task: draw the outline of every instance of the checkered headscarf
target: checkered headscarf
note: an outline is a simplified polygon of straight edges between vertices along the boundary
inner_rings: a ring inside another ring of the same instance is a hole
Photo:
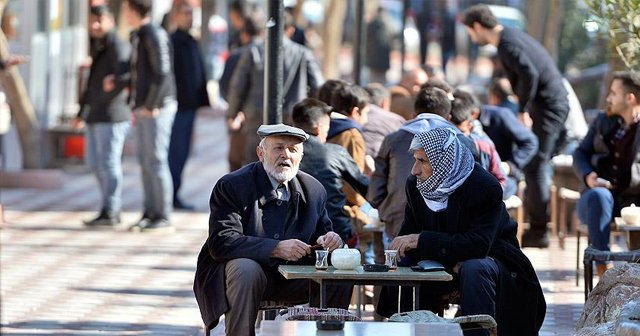
[[[429,207],[434,211],[438,211],[446,208],[448,202],[448,198],[466,179],[471,173],[474,167],[474,159],[470,150],[463,144],[459,140],[456,133],[450,129],[444,128],[438,128],[416,134],[413,141],[417,140],[424,150],[428,159],[432,166],[433,172],[431,176],[421,183],[418,179],[417,187]]]

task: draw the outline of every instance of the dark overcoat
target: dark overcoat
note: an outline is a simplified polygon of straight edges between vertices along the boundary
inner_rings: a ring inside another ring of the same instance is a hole
[[[528,259],[520,249],[516,239],[516,223],[510,219],[502,200],[502,188],[496,179],[476,163],[472,173],[458,189],[449,197],[446,212],[446,225],[442,227],[425,219],[434,217],[416,186],[416,177],[411,175],[406,184],[407,200],[405,219],[399,235],[420,234],[417,249],[407,252],[406,261],[433,260],[439,261],[448,268],[449,272],[456,263],[472,259],[491,257],[497,262],[500,272],[497,291],[496,306],[496,317],[499,335],[537,335],[545,317],[546,307],[543,293],[533,267]],[[395,304],[383,296],[378,310],[383,313],[387,310],[385,306]]]
[[[255,260],[264,267],[276,269],[285,260],[269,257],[272,251],[281,240],[296,239],[315,245],[317,238],[332,230],[325,206],[326,200],[326,190],[314,177],[299,171],[294,179],[289,182],[290,200],[290,221],[285,221],[276,209],[277,197],[261,162],[254,162],[222,177],[215,185],[210,200],[209,236],[199,254],[194,282],[194,291],[204,323],[211,328],[216,326],[220,317],[229,309],[225,291],[225,262],[238,258],[247,258]]]

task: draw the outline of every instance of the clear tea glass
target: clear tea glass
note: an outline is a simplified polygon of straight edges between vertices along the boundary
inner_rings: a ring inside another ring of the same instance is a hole
[[[316,259],[315,266],[316,270],[327,270],[328,268],[328,258],[329,252],[326,250],[317,250],[315,251],[316,255]]]
[[[387,265],[388,266],[390,270],[396,270],[397,268],[397,259],[398,251],[396,250],[386,250],[384,251],[385,257],[385,265]]]

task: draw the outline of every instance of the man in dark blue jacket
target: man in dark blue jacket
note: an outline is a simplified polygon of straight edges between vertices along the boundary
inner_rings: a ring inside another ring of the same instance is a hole
[[[199,255],[194,282],[194,291],[204,323],[209,328],[216,327],[221,315],[225,314],[226,335],[254,335],[257,313],[261,299],[299,303],[310,299],[312,307],[318,305],[317,294],[309,298],[309,292],[318,294],[319,290],[309,291],[309,280],[287,280],[277,271],[280,264],[311,264],[315,258],[309,258],[311,245],[320,244],[330,252],[343,245],[341,238],[332,229],[325,205],[327,198],[323,185],[310,175],[298,170],[304,149],[302,143],[309,137],[300,129],[282,124],[259,126],[258,133],[262,138],[257,148],[259,160],[222,177],[216,184],[212,192],[210,201],[209,236]],[[337,286],[328,293],[328,306],[346,308],[350,300],[352,287]]]
[[[197,108],[210,105],[206,89],[207,82],[205,77],[204,64],[197,42],[189,33],[193,20],[193,8],[187,3],[182,3],[177,7],[175,17],[177,29],[171,36],[173,47],[174,74],[177,94],[178,108],[172,128],[168,158],[173,184],[173,206],[177,209],[193,210],[193,206],[182,201],[178,196],[182,180],[182,173],[191,149],[192,137]]]
[[[334,232],[338,233],[344,241],[348,241],[352,236],[352,226],[350,216],[346,214],[343,208],[346,203],[346,197],[342,189],[344,179],[362,195],[366,194],[368,186],[368,178],[361,172],[353,159],[343,147],[335,144],[326,143],[332,108],[326,104],[314,98],[307,98],[293,106],[292,118],[295,126],[302,129],[309,135],[309,139],[304,143],[304,157],[300,166],[301,170],[313,176],[323,184],[327,192],[327,201],[326,208],[333,225]]]
[[[553,60],[540,43],[524,32],[501,26],[487,5],[475,5],[467,9],[463,14],[462,22],[466,25],[472,41],[481,45],[492,45],[497,47],[499,59],[519,101],[520,118],[531,125],[534,134],[538,137],[539,145],[538,152],[524,169],[526,185],[525,205],[530,219],[530,229],[524,233],[522,245],[532,247],[547,247],[549,242],[547,228],[551,178],[548,173],[552,154],[557,150],[560,134],[566,134],[564,125],[569,109],[567,94],[562,82],[562,77]]]

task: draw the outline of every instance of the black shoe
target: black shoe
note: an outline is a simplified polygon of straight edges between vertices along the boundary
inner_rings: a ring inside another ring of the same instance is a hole
[[[118,213],[114,213],[105,211],[102,211],[96,218],[86,221],[82,221],[86,227],[112,227],[120,223],[120,217]]]
[[[194,206],[190,204],[184,203],[179,199],[178,198],[174,198],[174,200],[173,205],[174,209],[185,210],[190,211],[195,210],[195,207]]]
[[[549,234],[545,231],[540,231],[528,230],[523,233],[522,240],[522,244],[521,242],[522,247],[544,248],[548,248],[549,244]]]
[[[142,232],[148,233],[152,232],[157,233],[171,233],[175,231],[175,229],[167,219],[161,218],[157,218],[159,219],[150,220],[147,225],[142,228]]]
[[[129,228],[128,230],[132,232],[141,232],[144,227],[148,226],[151,222],[152,221],[151,218],[147,217],[147,215],[143,215],[143,217],[136,223],[130,227]]]

